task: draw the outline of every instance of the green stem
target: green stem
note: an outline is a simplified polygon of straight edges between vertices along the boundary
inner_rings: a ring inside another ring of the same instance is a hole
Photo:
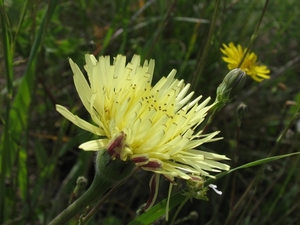
[[[196,67],[194,75],[192,79],[192,90],[197,90],[196,86],[198,85],[204,69],[205,67],[205,61],[208,59],[206,58],[212,45],[212,41],[216,25],[219,10],[219,6],[221,1],[219,0],[215,0],[215,3],[213,15],[210,26],[207,38],[204,45],[203,51],[198,53],[197,59],[198,63]],[[199,58],[200,56],[200,60]]]
[[[7,205],[7,187],[5,182],[9,176],[10,170],[10,166],[12,154],[10,150],[12,145],[12,134],[11,132],[9,113],[11,109],[11,105],[13,92],[13,88],[12,86],[14,74],[13,73],[13,53],[11,50],[11,37],[10,32],[11,28],[9,25],[9,20],[5,10],[4,1],[0,0],[0,7],[2,12],[0,12],[1,31],[3,44],[1,49],[4,55],[3,59],[5,70],[1,73],[6,75],[6,83],[7,93],[5,97],[5,103],[0,105],[6,108],[4,119],[1,113],[1,121],[4,126],[3,131],[3,137],[1,134],[0,143],[0,180],[0,224],[6,221],[4,219],[9,217],[8,212],[12,212],[14,210],[8,210],[10,206]],[[13,199],[10,200],[14,201]],[[13,196],[16,197],[16,195]]]
[[[236,68],[240,68],[246,56],[250,50],[257,36],[258,31],[263,18],[266,11],[266,10],[269,0],[266,0],[264,6],[263,11],[262,9],[262,13],[259,19],[259,22],[258,22],[253,34],[251,37],[250,41],[246,49],[246,51],[243,56],[243,57],[239,63],[238,67]]]
[[[105,201],[109,198],[112,193],[124,183],[126,182],[127,177],[119,182],[104,195],[106,196],[103,196],[100,202],[98,202],[96,206],[92,209],[91,209],[89,213],[85,215],[81,222],[82,224],[82,225],[89,221],[89,220],[99,209]],[[140,167],[136,167],[129,176],[129,177],[136,172],[139,168]]]
[[[173,225],[175,224],[175,221],[179,213],[183,207],[189,199],[189,197],[186,197],[181,203],[175,213],[175,215],[174,215],[170,224]]]
[[[96,174],[92,183],[88,190],[77,200],[68,207],[49,223],[49,225],[54,225],[65,224],[75,216],[83,211],[87,206],[96,201],[100,199],[106,190],[107,191],[113,184],[113,182],[104,182],[99,179],[99,176]]]
[[[171,13],[173,10],[177,1],[178,0],[173,0],[173,1],[170,5],[166,14],[163,20],[159,26],[154,37],[154,39],[150,46],[145,58],[148,59],[151,53],[154,48],[154,47],[162,33],[164,26],[165,28],[169,20],[170,19]]]
[[[134,164],[124,162],[119,160],[111,160],[110,156],[108,155],[107,151],[101,151],[97,154],[96,167],[96,173],[93,181],[91,185],[87,191],[78,199],[70,205],[48,224],[50,225],[58,225],[65,224],[69,221],[75,216],[81,213],[86,207],[95,202],[101,199],[104,193],[109,189],[117,182],[125,178],[129,175],[133,168]]]

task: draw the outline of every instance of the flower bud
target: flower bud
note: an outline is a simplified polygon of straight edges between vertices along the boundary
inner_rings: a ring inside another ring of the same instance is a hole
[[[118,159],[113,160],[109,154],[107,150],[100,150],[102,151],[98,151],[96,159],[96,175],[98,175],[98,179],[102,179],[106,181],[107,182],[116,182],[121,180],[125,178],[130,174],[134,167],[134,163],[127,161],[118,160]]]
[[[246,73],[242,70],[238,68],[231,70],[224,78],[222,83],[218,86],[217,90],[217,94],[215,102],[217,103],[217,108],[219,109],[222,107],[232,99],[232,97],[242,89],[245,83],[246,79]]]
[[[86,191],[87,182],[88,182],[86,178],[82,176],[78,177],[78,178],[76,182],[76,185],[71,196],[69,200],[69,204],[71,204],[73,202],[79,197]]]
[[[208,188],[204,186],[204,182],[206,182],[200,177],[199,176],[200,180],[199,181],[187,180],[186,182],[187,188],[187,192],[186,190],[185,195],[191,198],[206,200],[207,201],[208,199],[206,195],[207,195]]]

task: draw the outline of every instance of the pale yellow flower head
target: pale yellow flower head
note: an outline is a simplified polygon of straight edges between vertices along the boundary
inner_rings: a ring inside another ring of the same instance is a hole
[[[225,56],[221,58],[227,63],[228,63],[228,68],[231,70],[237,68],[239,68],[243,70],[249,75],[256,81],[260,82],[264,80],[264,79],[268,79],[271,77],[269,76],[270,70],[264,65],[259,65],[257,62],[257,55],[253,52],[248,52],[245,57],[244,60],[243,57],[247,50],[247,48],[242,48],[242,46],[237,44],[237,48],[231,41],[228,45],[224,44],[223,45],[223,50],[221,47],[221,51]],[[242,60],[243,60],[242,64],[240,66],[240,64]]]
[[[93,55],[85,55],[86,64],[84,67],[87,73],[88,81],[75,63],[70,59],[70,64],[74,74],[74,82],[81,101],[93,120],[92,124],[74,115],[66,108],[60,105],[56,106],[57,111],[77,126],[101,137],[82,144],[78,147],[87,151],[97,151],[106,149],[113,159],[126,161],[130,160],[143,169],[163,175],[172,181],[176,177],[188,180],[196,180],[200,177],[205,176],[213,177],[209,172],[218,172],[229,169],[229,166],[217,161],[227,159],[226,156],[195,149],[202,144],[220,139],[214,137],[220,132],[215,132],[208,134],[202,134],[202,131],[194,132],[204,119],[207,112],[213,105],[208,105],[210,98],[205,99],[202,103],[198,103],[201,97],[191,100],[193,93],[187,94],[190,84],[185,85],[183,80],[178,80],[174,78],[176,71],[172,70],[167,77],[162,77],[152,88],[151,84],[154,68],[154,60],[145,61],[142,67],[140,63],[140,56],[134,55],[130,63],[126,64],[126,57],[121,55],[116,57],[111,65],[109,56],[101,56],[98,61]]]

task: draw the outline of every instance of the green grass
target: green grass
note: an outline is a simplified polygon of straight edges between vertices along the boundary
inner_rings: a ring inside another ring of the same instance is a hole
[[[170,1],[132,1],[128,0],[116,1],[40,1],[0,0],[1,21],[0,82],[1,117],[0,170],[0,224],[46,224],[66,207],[79,176],[85,176],[91,181],[94,174],[94,153],[79,151],[78,146],[85,141],[92,140],[94,136],[72,125],[56,112],[55,104],[68,105],[71,111],[88,120],[89,116],[83,108],[72,81],[72,73],[67,60],[69,56],[80,66],[84,66],[84,54],[109,55],[126,54],[129,58],[134,54],[139,54],[144,59],[154,58],[156,62],[154,82],[169,73],[172,68],[177,69],[177,77],[192,83],[192,89],[199,95],[215,97],[216,88],[222,81],[228,70],[219,50],[223,43],[233,42],[248,46],[262,14],[265,2],[260,0],[224,1]],[[299,152],[299,131],[295,127],[299,119],[300,90],[299,75],[299,54],[300,34],[298,24],[300,13],[297,0],[281,1],[269,1],[251,49],[258,55],[259,60],[271,69],[271,79],[258,84],[249,77],[243,90],[215,116],[207,131],[220,130],[223,140],[205,145],[205,150],[214,151],[234,159],[230,163],[233,168],[262,159],[262,165],[248,167],[232,172],[215,182],[223,193],[221,197],[209,191],[209,201],[192,200],[179,211],[178,220],[186,217],[193,211],[198,212],[198,219],[188,220],[188,224],[296,224],[300,219],[299,189],[300,181],[298,174],[300,155],[295,155],[266,163],[265,158]],[[135,212],[147,199],[150,173],[139,171],[121,187],[115,191],[87,224],[127,224],[135,218]],[[242,119],[240,128],[237,123],[236,107],[242,102],[247,105],[247,112]],[[166,199],[168,191],[168,182],[162,180],[158,200]],[[164,209],[163,202],[154,209],[155,213]],[[182,197],[171,200],[177,207]],[[76,219],[69,224],[77,224]],[[163,219],[157,224],[164,224]]]

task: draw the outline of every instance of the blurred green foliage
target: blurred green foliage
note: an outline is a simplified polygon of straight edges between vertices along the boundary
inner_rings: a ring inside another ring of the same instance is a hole
[[[84,54],[109,55],[125,54],[129,58],[134,54],[139,54],[144,59],[154,58],[156,62],[154,82],[166,75],[174,68],[178,71],[177,77],[191,83],[196,95],[215,96],[216,88],[228,72],[226,65],[221,59],[220,46],[224,43],[235,42],[247,47],[262,13],[265,1],[255,0],[228,0],[204,1],[167,0],[75,1],[0,0],[1,25],[0,78],[1,121],[0,170],[0,224],[45,224],[66,207],[78,177],[84,175],[90,182],[94,174],[93,153],[80,151],[76,146],[95,137],[69,123],[55,111],[55,103],[66,105],[83,118],[89,119],[76,93],[67,59],[71,57],[78,65],[84,66]],[[300,85],[299,81],[300,65],[299,47],[300,35],[298,19],[300,15],[296,0],[281,1],[275,0],[269,2],[251,50],[257,54],[259,59],[271,69],[271,79],[259,84],[248,78],[244,89],[216,115],[208,130],[220,130],[224,140],[203,146],[204,150],[214,151],[232,158],[231,166],[236,167],[243,164],[270,156],[299,152],[299,123]],[[184,218],[192,211],[198,212],[198,219],[186,223],[191,224],[295,224],[300,220],[299,189],[300,180],[298,173],[300,156],[294,156],[260,166],[237,171],[217,182],[219,188],[224,194],[220,197],[211,192],[208,202],[194,200],[183,207],[178,217]],[[127,224],[135,218],[135,210],[147,200],[149,173],[139,171],[135,176],[113,194],[88,224]],[[241,123],[241,127],[237,126],[236,108],[242,101],[249,108]],[[163,182],[159,196],[160,201],[167,196],[167,182]],[[78,224],[76,220],[69,224]]]

